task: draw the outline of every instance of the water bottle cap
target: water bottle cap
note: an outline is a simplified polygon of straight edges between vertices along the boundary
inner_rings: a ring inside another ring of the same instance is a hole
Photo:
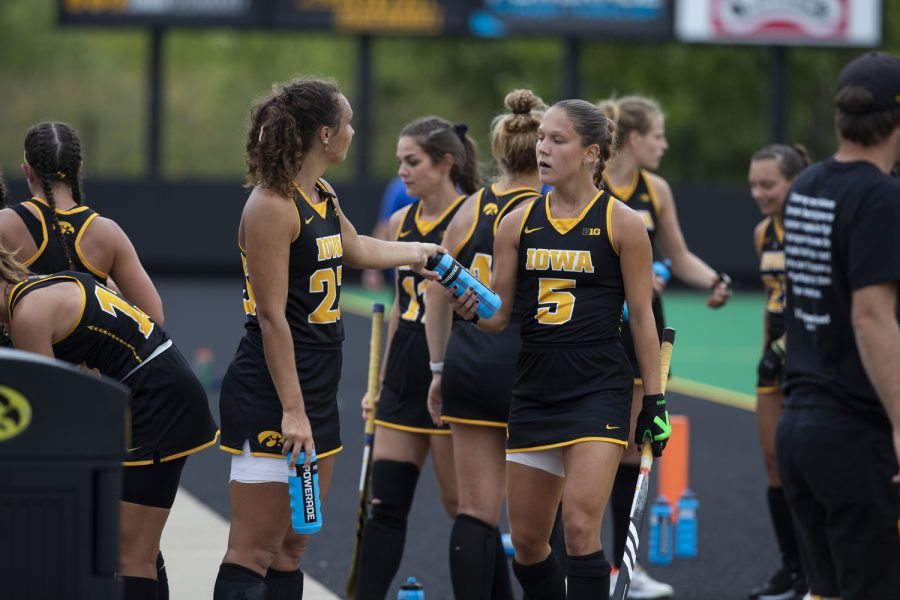
[[[407,583],[414,583],[416,582],[416,578],[412,576],[411,576],[407,578]]]

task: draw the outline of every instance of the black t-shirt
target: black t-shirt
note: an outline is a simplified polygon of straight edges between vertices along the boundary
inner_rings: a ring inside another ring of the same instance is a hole
[[[785,370],[786,405],[797,407],[821,407],[873,418],[886,424],[886,414],[865,372],[861,362],[851,322],[852,295],[855,290],[900,279],[900,183],[884,174],[869,162],[842,163],[829,158],[810,167],[799,176],[790,191],[784,210],[784,246],[787,277],[786,328],[788,349]]]

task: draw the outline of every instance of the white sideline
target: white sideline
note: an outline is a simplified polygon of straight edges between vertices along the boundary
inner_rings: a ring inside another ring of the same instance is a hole
[[[228,523],[221,516],[209,509],[183,488],[180,488],[164,532],[161,547],[165,558],[171,600],[211,600],[213,587],[221,560],[226,548],[228,533]],[[304,581],[304,600],[338,600],[338,597],[307,574]]]

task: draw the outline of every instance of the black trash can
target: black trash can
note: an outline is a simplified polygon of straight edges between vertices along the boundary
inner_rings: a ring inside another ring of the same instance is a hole
[[[23,352],[0,348],[0,597],[11,600],[80,600],[119,599],[121,594],[114,576],[118,566],[119,500],[122,461],[126,451],[128,388],[115,381],[100,377],[66,363]]]

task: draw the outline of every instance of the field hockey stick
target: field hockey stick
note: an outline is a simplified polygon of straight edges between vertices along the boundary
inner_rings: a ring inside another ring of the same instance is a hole
[[[350,568],[346,584],[347,597],[353,599],[355,595],[357,585],[359,557],[361,550],[363,532],[367,523],[370,481],[371,457],[374,439],[376,405],[376,399],[378,394],[382,347],[382,336],[384,316],[384,304],[377,303],[373,305],[367,389],[366,395],[369,406],[369,411],[366,418],[364,432],[364,445],[358,490],[359,496],[357,511],[357,524]]]
[[[640,532],[647,501],[649,489],[649,478],[653,463],[651,440],[645,438],[641,455],[640,468],[630,514],[628,535],[620,570],[611,600],[624,600],[627,596],[638,554]],[[661,392],[665,392],[675,336],[675,330],[671,328],[666,328],[663,333],[663,337],[660,353],[661,360],[660,379]]]

